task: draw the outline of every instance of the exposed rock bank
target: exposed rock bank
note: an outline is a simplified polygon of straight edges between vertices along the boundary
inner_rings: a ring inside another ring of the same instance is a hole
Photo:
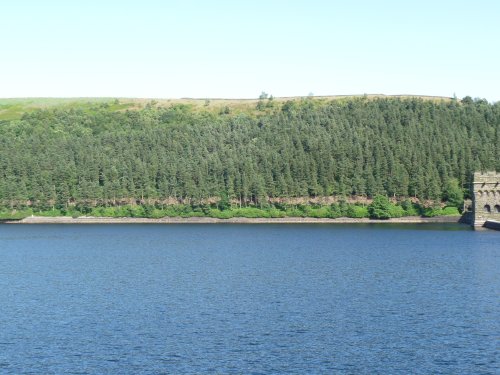
[[[276,218],[241,218],[221,219],[206,217],[192,217],[188,218],[176,217],[168,217],[156,219],[148,218],[131,218],[125,217],[121,218],[99,217],[80,217],[76,218],[68,217],[47,217],[33,216],[18,220],[10,220],[4,221],[4,223],[15,224],[144,224],[148,223],[159,224],[206,224],[211,223],[215,224],[224,223],[229,224],[234,223],[241,224],[245,223],[250,224],[275,224],[279,223],[286,224],[305,223],[309,224],[314,223],[329,224],[378,223],[376,224],[405,223],[413,224],[418,223],[458,223],[461,216],[444,216],[428,218],[420,217],[408,217],[396,218],[385,220],[378,220],[363,218],[359,219],[353,218],[339,218],[335,219],[321,218],[302,218],[298,217]]]

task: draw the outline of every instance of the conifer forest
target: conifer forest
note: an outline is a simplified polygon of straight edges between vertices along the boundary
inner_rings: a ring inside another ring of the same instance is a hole
[[[381,195],[397,200],[446,201],[451,180],[467,193],[473,171],[500,170],[500,104],[476,99],[425,100],[420,98],[349,98],[341,100],[322,100],[311,98],[278,101],[271,98],[260,99],[256,106],[214,108],[209,102],[199,107],[184,104],[160,105],[152,102],[137,110],[115,109],[106,103],[83,107],[41,109],[24,113],[19,119],[0,121],[0,206],[4,209],[62,209],[74,206],[107,207],[128,204],[182,204],[199,205],[219,201],[242,207],[267,205],[272,199],[300,197],[364,197],[368,199]]]

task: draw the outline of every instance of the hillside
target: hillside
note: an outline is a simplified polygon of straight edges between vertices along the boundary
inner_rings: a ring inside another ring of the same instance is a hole
[[[20,119],[23,113],[32,112],[36,110],[57,109],[85,109],[89,110],[98,105],[107,104],[109,110],[114,111],[127,110],[139,110],[144,108],[149,103],[154,103],[159,106],[169,106],[179,104],[189,105],[195,108],[211,109],[218,110],[226,106],[235,109],[246,110],[254,108],[260,99],[235,99],[213,98],[208,99],[202,98],[163,99],[153,98],[12,98],[0,99],[0,121]],[[370,99],[383,98],[395,98],[410,99],[412,98],[435,101],[449,101],[452,99],[447,97],[402,95],[394,96],[388,96],[380,94],[370,94],[368,95],[348,95],[326,96],[316,96],[312,98],[316,101],[346,100],[365,97]],[[277,97],[272,99],[278,103],[283,103],[287,101],[299,101],[304,99],[304,97]]]
[[[362,96],[335,98],[286,98],[258,100],[184,99],[167,101],[138,99],[21,99],[1,100],[3,120],[0,124],[0,206],[9,209],[37,208],[106,207],[140,202],[160,206],[188,203],[193,206],[209,206],[221,201],[229,205],[262,207],[270,204],[276,207],[298,199],[330,205],[335,202],[355,197],[362,201],[382,194],[402,202],[408,198],[438,202],[448,199],[450,183],[466,190],[474,170],[500,170],[500,105],[467,98],[461,101],[445,98],[393,98]]]

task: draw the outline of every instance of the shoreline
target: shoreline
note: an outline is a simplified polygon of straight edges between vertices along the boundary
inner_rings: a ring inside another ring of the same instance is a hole
[[[363,218],[338,218],[334,219],[326,218],[295,217],[279,218],[244,218],[244,217],[225,219],[221,219],[208,217],[191,217],[187,218],[177,217],[166,217],[157,219],[149,218],[141,218],[123,217],[119,218],[109,217],[94,217],[84,216],[76,218],[62,216],[58,217],[31,216],[20,220],[4,220],[0,222],[4,224],[298,224],[302,223],[307,224],[397,224],[402,223],[410,224],[433,223],[460,223],[461,216],[440,216],[428,218],[424,217],[405,217],[382,220]]]

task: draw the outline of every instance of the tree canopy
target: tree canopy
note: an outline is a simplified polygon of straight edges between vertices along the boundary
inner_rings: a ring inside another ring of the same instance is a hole
[[[500,170],[500,105],[480,100],[450,101],[431,101],[419,99],[372,99],[320,100],[308,99],[286,101],[251,109],[240,109],[227,106],[216,112],[211,107],[195,108],[185,105],[161,107],[154,103],[139,110],[116,111],[103,104],[97,104],[91,108],[53,109],[27,113],[19,120],[0,122],[0,206],[13,208],[29,204],[37,206],[76,204],[80,202],[94,206],[149,200],[158,201],[198,201],[221,197],[225,206],[228,200],[238,201],[240,205],[257,204],[273,197],[357,196],[372,197],[379,195],[401,198],[414,197],[433,200],[444,198],[461,200],[459,190],[467,187],[475,170]]]

